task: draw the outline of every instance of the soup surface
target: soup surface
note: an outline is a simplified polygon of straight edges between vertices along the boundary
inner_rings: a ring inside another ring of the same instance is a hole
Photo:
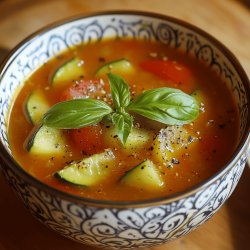
[[[165,196],[184,190],[203,181],[218,171],[230,158],[236,146],[239,128],[239,118],[236,106],[228,90],[220,78],[203,65],[184,53],[175,50],[156,42],[128,40],[107,40],[100,42],[78,46],[67,51],[45,64],[31,76],[27,80],[14,103],[10,116],[9,137],[12,151],[17,162],[29,173],[47,184],[63,191],[90,198],[105,200],[140,200]],[[107,72],[112,72],[122,77],[129,86],[132,100],[145,90],[167,87],[179,89],[194,97],[199,105],[199,114],[197,119],[190,123],[182,126],[174,125],[169,126],[149,119],[134,113],[133,127],[126,143],[122,145],[113,126],[108,120],[103,119],[100,123],[79,129],[50,130],[46,128],[43,133],[37,132],[41,127],[41,118],[48,109],[55,104],[62,101],[81,98],[92,98],[104,101],[112,106],[112,100]],[[59,171],[70,167],[70,171]]]

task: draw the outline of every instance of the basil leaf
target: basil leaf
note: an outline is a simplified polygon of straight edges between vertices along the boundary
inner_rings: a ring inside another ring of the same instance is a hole
[[[130,133],[131,132],[133,119],[128,113],[114,113],[112,116],[112,121],[115,126],[115,127],[117,134],[123,145],[125,144]]]
[[[130,94],[129,87],[122,78],[117,75],[110,73],[107,74],[109,80],[111,91],[112,98],[115,108],[118,109],[121,107],[126,107],[129,105],[130,101]]]
[[[112,112],[112,110],[110,106],[104,102],[99,100],[93,99],[77,99],[63,102],[55,104],[44,116],[42,122],[47,126],[51,127],[67,129],[74,128],[79,128],[95,124],[101,121],[104,116]]]
[[[195,98],[179,90],[171,88],[159,88],[146,91],[138,96],[133,102],[131,102],[127,109],[134,112],[153,120],[166,124],[171,125],[181,125],[189,123],[196,119],[199,113],[199,106]]]

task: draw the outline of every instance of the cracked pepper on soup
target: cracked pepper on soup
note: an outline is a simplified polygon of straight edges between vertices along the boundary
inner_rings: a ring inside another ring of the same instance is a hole
[[[81,45],[64,52],[43,65],[27,79],[13,105],[10,118],[9,137],[12,151],[17,162],[31,175],[52,187],[70,193],[84,197],[101,200],[142,200],[161,197],[185,190],[209,178],[224,166],[229,160],[236,146],[239,129],[239,115],[234,101],[224,82],[214,73],[204,65],[185,53],[175,50],[157,42],[129,40],[106,40],[104,41]]]

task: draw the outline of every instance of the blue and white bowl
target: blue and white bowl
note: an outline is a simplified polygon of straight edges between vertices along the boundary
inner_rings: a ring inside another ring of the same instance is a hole
[[[0,129],[0,144],[1,162],[3,173],[10,185],[27,208],[38,220],[67,238],[83,243],[109,249],[125,249],[149,247],[167,242],[178,238],[188,233],[209,219],[219,209],[232,193],[240,178],[249,154],[250,94],[250,86],[248,78],[236,58],[218,41],[203,31],[187,23],[165,16],[149,13],[133,12],[109,12],[83,16],[61,22],[45,28],[31,36],[15,48],[2,65],[0,71],[0,114],[1,118]],[[101,201],[78,197],[52,188],[36,179],[23,170],[14,159],[8,141],[8,122],[9,112],[14,99],[24,83],[24,80],[44,63],[67,48],[82,43],[86,43],[96,40],[100,41],[110,36],[118,38],[129,37],[158,41],[177,50],[184,50],[187,54],[191,54],[196,60],[204,62],[211,71],[216,71],[224,79],[237,103],[240,115],[240,135],[237,148],[227,165],[223,166],[219,172],[204,182],[186,191],[166,197],[144,201],[132,202],[123,202]]]

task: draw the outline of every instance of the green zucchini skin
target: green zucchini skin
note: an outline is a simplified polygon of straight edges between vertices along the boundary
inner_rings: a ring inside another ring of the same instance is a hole
[[[107,177],[110,172],[111,172],[114,161],[115,156],[111,150],[106,150],[105,152],[93,155],[89,157],[83,159],[79,161],[74,161],[68,165],[64,168],[55,173],[55,176],[68,183],[83,187],[89,187],[98,184],[102,180]]]
[[[69,181],[64,178],[57,172],[55,174],[54,172],[54,177],[59,181],[62,183],[65,183],[63,184],[68,185],[72,187],[81,189],[84,188],[88,188],[88,186],[81,184],[76,184]]]
[[[74,80],[76,80],[84,76],[85,72],[84,68],[81,65],[81,60],[77,58],[71,58],[71,59],[62,64],[53,74],[51,78],[51,85],[54,86],[67,83],[67,82],[71,82]]]
[[[28,119],[33,125],[39,124],[41,121],[43,116],[48,110],[50,106],[48,102],[43,94],[41,90],[35,90],[30,94],[25,103],[25,112]]]
[[[55,128],[51,128],[44,125],[39,125],[41,126],[36,126],[32,131],[26,142],[26,148],[28,152],[32,154],[43,155],[62,155],[64,154],[66,149],[65,147],[66,143],[63,134],[64,133],[60,130]]]
[[[101,76],[105,75],[110,72],[120,74],[128,74],[132,72],[133,72],[133,67],[131,63],[127,59],[123,58],[117,60],[109,62],[105,64],[98,69],[95,74],[97,76]]]
[[[160,174],[155,165],[153,162],[147,159],[136,166],[124,174],[124,176],[120,179],[120,183],[133,187],[139,188],[143,188],[145,190],[152,190],[161,189],[164,183],[161,179],[161,178]]]

